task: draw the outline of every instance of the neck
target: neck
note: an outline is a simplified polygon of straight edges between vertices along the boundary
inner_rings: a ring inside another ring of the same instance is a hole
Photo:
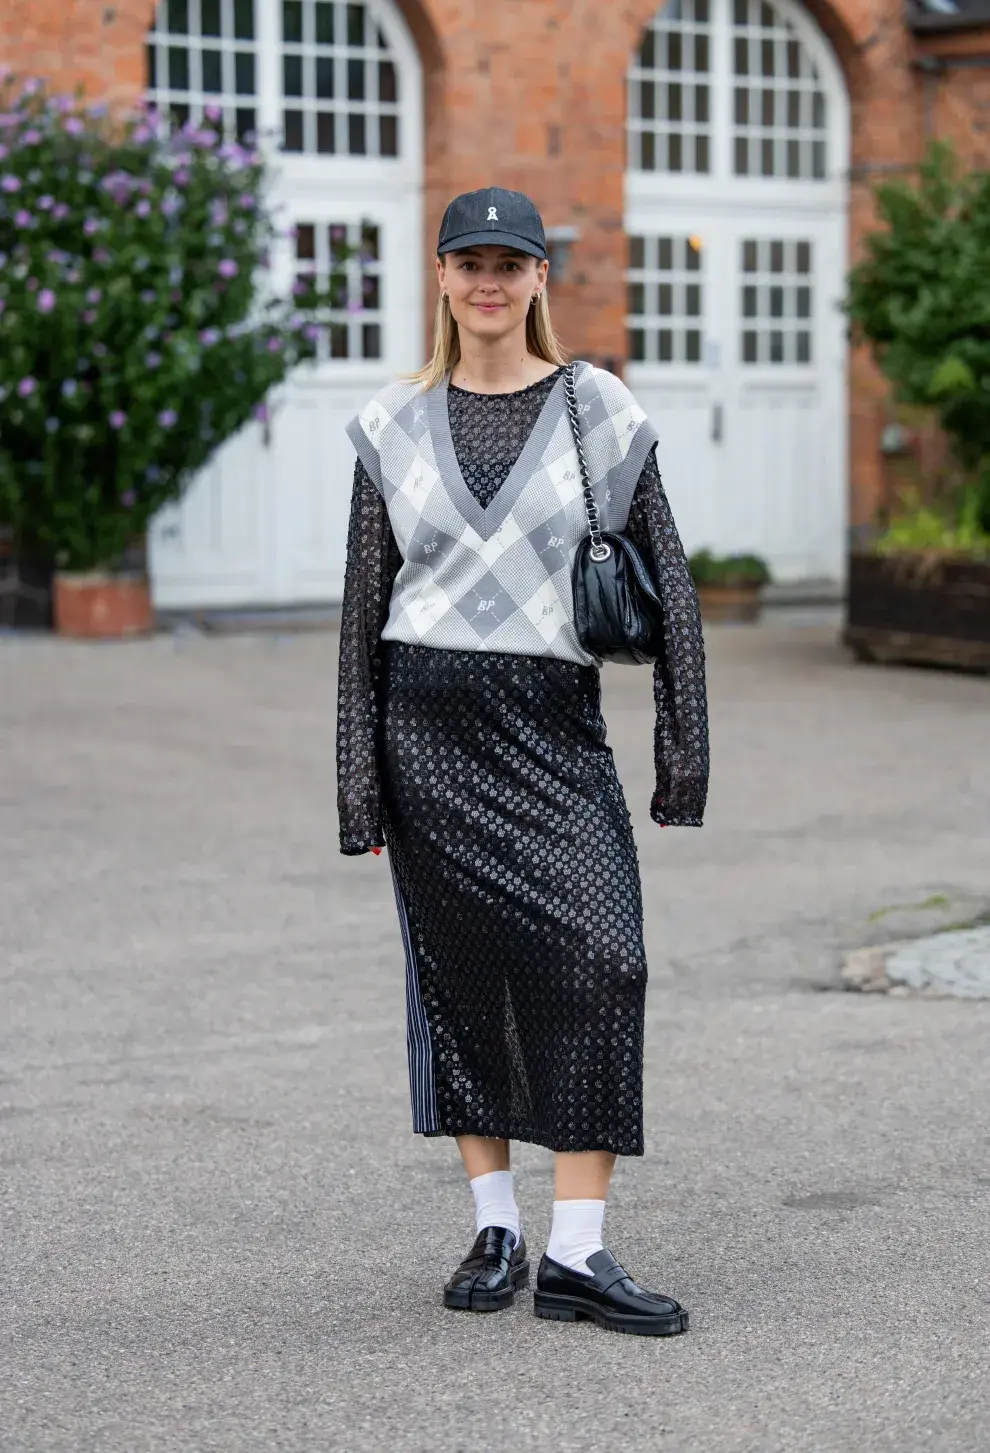
[[[555,366],[529,352],[527,348],[525,326],[503,339],[480,339],[460,329],[460,358],[452,372],[451,381],[455,386],[477,393],[509,393],[529,386],[554,373]]]

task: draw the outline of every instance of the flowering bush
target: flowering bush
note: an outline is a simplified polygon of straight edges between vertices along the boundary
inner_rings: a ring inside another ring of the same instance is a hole
[[[311,356],[312,315],[321,300],[261,301],[274,228],[263,204],[263,168],[258,156],[224,139],[209,122],[166,137],[153,114],[114,120],[74,98],[50,96],[40,82],[0,78],[0,523],[10,527],[21,549],[39,560],[76,571],[112,565],[163,504],[175,499],[217,448],[263,408],[267,394],[302,357]]]

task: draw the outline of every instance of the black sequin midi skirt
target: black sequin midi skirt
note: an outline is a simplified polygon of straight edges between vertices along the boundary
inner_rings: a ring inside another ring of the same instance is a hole
[[[553,659],[452,651],[386,643],[383,677],[385,827],[406,954],[407,1038],[414,1131],[429,1135],[470,1134],[531,1142],[561,1151],[607,1150],[626,1155],[642,1154],[642,1060],[646,972],[638,864],[629,815],[605,734],[597,669]]]

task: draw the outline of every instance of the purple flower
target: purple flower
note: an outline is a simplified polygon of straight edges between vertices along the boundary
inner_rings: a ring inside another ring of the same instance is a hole
[[[103,343],[99,342],[93,345],[93,352],[95,356],[102,359],[102,358],[106,357],[108,351],[106,347]]]
[[[218,268],[220,276],[226,279],[232,279],[238,275],[239,269],[238,265],[236,261],[228,258],[221,261]]]
[[[221,334],[219,329],[210,327],[202,331],[199,336],[200,342],[206,346],[212,346],[220,340]]]
[[[82,119],[76,116],[68,116],[64,123],[64,128],[67,133],[73,136],[80,136],[85,130],[85,124]]]
[[[37,207],[42,211],[51,211],[55,205],[53,197],[46,194],[37,199]]]
[[[102,223],[97,217],[89,217],[84,221],[83,228],[84,236],[91,237],[101,230]]]
[[[143,290],[140,295],[140,300],[146,305],[152,304],[156,299],[157,295],[154,290]]]
[[[48,417],[45,424],[46,432],[51,435],[59,431],[60,424],[58,418],[54,417]]]
[[[28,292],[34,292],[38,290],[40,286],[39,280],[33,276],[28,278],[25,285]]]
[[[21,139],[24,145],[31,146],[36,146],[41,142],[42,138],[41,132],[35,128],[31,128],[24,132]]]
[[[25,82],[22,89],[25,96],[31,96],[35,95],[42,89],[43,83],[41,79],[37,77],[30,77]]]
[[[249,193],[243,193],[239,199],[239,205],[245,210],[253,210],[255,206],[255,199],[253,195]]]
[[[38,307],[40,312],[44,314],[48,314],[52,312],[56,306],[57,299],[53,290],[46,288],[39,293],[38,300]]]
[[[356,314],[360,313],[364,310],[363,303],[359,300],[351,300],[347,306],[347,312],[351,314]]]
[[[65,278],[69,283],[74,284],[80,280],[80,275],[77,269],[67,269],[65,273]]]
[[[14,218],[15,225],[19,228],[30,228],[34,222],[34,217],[30,212],[24,209],[19,209]]]
[[[154,134],[151,128],[145,124],[141,124],[134,129],[133,136],[133,140],[139,144],[144,144],[151,140]]]
[[[215,122],[221,119],[222,115],[222,111],[220,107],[213,102],[204,108],[204,116],[208,121]]]
[[[61,391],[64,398],[70,399],[74,397],[78,390],[78,383],[76,379],[65,379],[62,384]]]
[[[93,305],[98,304],[102,299],[103,294],[100,288],[91,288],[86,295],[86,300]]]
[[[185,167],[181,167],[173,174],[173,180],[176,186],[181,187],[188,185],[190,178],[190,173]]]
[[[21,182],[20,178],[11,174],[6,174],[0,181],[0,189],[7,193],[13,194],[21,190]]]
[[[96,117],[102,117],[107,115],[109,109],[107,101],[100,101],[90,105],[89,109],[91,114]]]
[[[53,220],[60,222],[66,220],[70,214],[70,209],[68,205],[64,203],[57,203],[53,210],[52,214]]]
[[[313,342],[319,339],[321,331],[318,325],[311,323],[305,326],[303,330],[303,336],[309,341]]]
[[[82,316],[82,320],[85,325],[90,326],[96,321],[97,313],[93,310],[86,310]]]
[[[170,218],[176,214],[180,209],[182,204],[179,198],[174,195],[169,195],[163,199],[160,210],[163,216]]]
[[[133,508],[136,502],[136,493],[132,490],[126,490],[121,495],[121,501],[125,508],[129,509]]]
[[[31,396],[37,390],[37,382],[35,378],[31,376],[26,376],[19,381],[17,388],[18,396],[25,399]]]
[[[151,350],[146,356],[145,361],[146,369],[153,370],[160,366],[162,360],[160,354]]]
[[[9,152],[9,148],[5,145],[0,144],[0,160],[4,159],[8,156]]]
[[[105,249],[99,248],[94,251],[93,255],[93,259],[97,264],[105,265],[111,263],[111,256]]]
[[[270,413],[267,404],[262,403],[257,405],[254,411],[254,415],[255,419],[262,423],[268,423],[270,418]]]
[[[120,410],[114,410],[109,414],[108,421],[111,427],[115,430],[119,430],[123,428],[126,423],[127,418],[126,413]]]
[[[149,217],[151,210],[151,203],[146,199],[141,199],[135,208],[135,212],[136,216],[143,219]]]
[[[167,409],[158,414],[158,424],[164,429],[171,429],[177,422],[178,416],[175,410],[171,409]]]

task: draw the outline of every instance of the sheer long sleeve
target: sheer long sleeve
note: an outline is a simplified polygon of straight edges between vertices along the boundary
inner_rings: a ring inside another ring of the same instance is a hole
[[[697,595],[659,474],[655,453],[651,451],[643,468],[630,509],[626,533],[650,565],[663,602],[665,649],[654,666],[656,791],[651,803],[651,817],[662,825],[701,826],[707,797],[709,766],[709,747],[704,646]]]
[[[341,853],[355,856],[383,844],[379,749],[381,633],[387,619],[393,584],[401,561],[384,502],[362,463],[356,462],[347,544],[347,558],[340,633],[337,736],[338,808]]]

